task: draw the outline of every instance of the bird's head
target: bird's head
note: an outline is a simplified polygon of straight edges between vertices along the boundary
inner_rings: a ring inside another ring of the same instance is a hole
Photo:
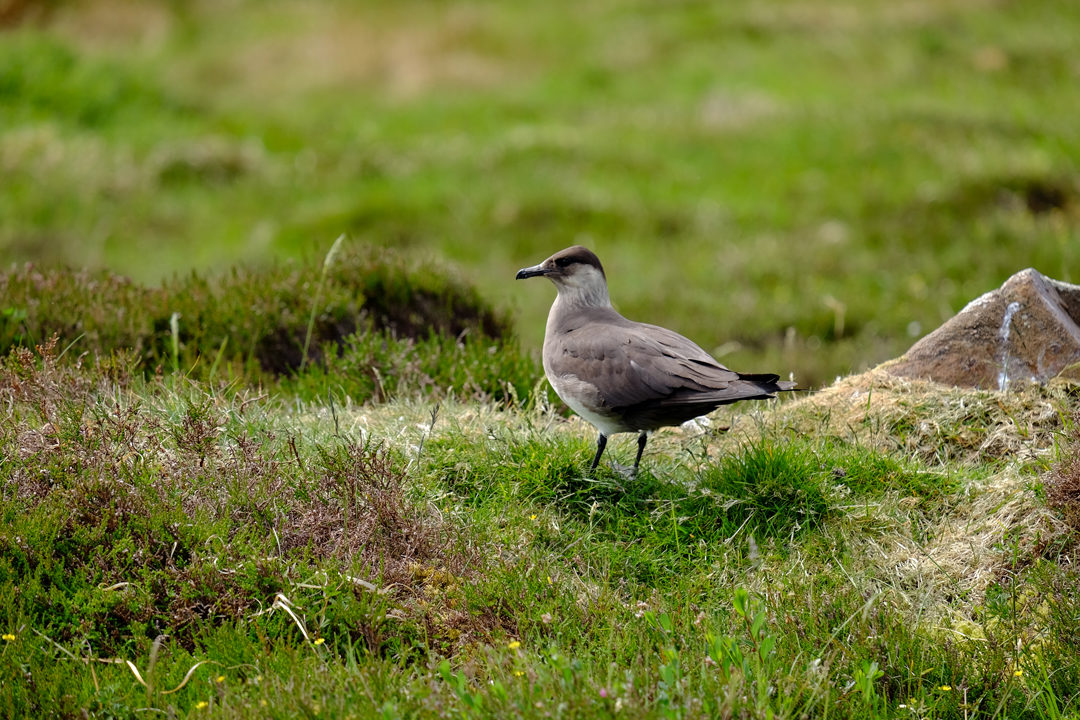
[[[593,252],[582,246],[574,246],[555,253],[538,265],[524,268],[517,272],[516,279],[524,279],[543,276],[551,280],[556,286],[561,296],[588,305],[610,306],[607,289],[605,273],[598,258]]]

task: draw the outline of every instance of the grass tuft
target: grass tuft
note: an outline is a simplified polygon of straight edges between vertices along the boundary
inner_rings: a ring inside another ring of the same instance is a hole
[[[790,537],[812,528],[825,518],[829,508],[827,489],[815,458],[804,446],[791,445],[777,446],[754,443],[739,453],[725,456],[716,467],[706,471],[701,478],[702,486],[720,497],[725,508],[723,533],[729,536],[740,529],[759,537]]]

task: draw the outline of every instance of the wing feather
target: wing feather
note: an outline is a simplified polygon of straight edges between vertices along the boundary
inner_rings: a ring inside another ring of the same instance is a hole
[[[607,406],[613,409],[649,403],[721,403],[744,397],[764,395],[761,388],[741,387],[740,375],[720,364],[692,341],[672,331],[656,326],[633,322],[613,313],[614,317],[604,317],[601,322],[586,322],[559,336],[547,360],[550,370],[559,376],[574,375],[594,385]]]

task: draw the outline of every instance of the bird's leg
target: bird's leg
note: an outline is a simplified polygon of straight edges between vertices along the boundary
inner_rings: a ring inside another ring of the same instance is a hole
[[[635,460],[633,466],[628,466],[622,465],[614,461],[611,461],[612,468],[618,473],[628,480],[632,480],[637,477],[640,462],[648,437],[646,432],[641,432],[638,438],[638,448]]]
[[[606,446],[607,438],[603,433],[599,433],[597,441],[597,450],[590,468],[590,472],[594,471],[597,467]]]
[[[633,469],[633,473],[636,475],[642,455],[648,439],[647,432],[641,432],[638,438],[638,448]]]

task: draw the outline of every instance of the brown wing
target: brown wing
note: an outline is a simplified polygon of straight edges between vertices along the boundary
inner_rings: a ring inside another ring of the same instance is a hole
[[[608,407],[615,409],[646,405],[675,406],[679,405],[712,406],[754,397],[767,397],[770,392],[783,388],[767,387],[778,379],[775,375],[744,376],[723,366],[692,341],[672,331],[657,326],[632,322],[612,312],[612,316],[581,324],[560,335],[555,351],[548,359],[551,370],[557,375],[572,374],[594,385]]]

